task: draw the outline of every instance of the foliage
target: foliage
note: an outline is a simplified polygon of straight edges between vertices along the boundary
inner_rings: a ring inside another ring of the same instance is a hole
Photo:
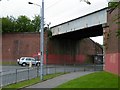
[[[2,19],[2,33],[15,32],[38,32],[40,28],[40,16],[38,15],[39,16],[35,16],[33,20],[30,19],[26,16],[19,16],[17,19],[12,16],[8,17],[10,16],[4,17]]]
[[[120,37],[120,30],[119,30],[115,33],[117,33],[117,37]]]
[[[39,32],[40,28],[40,16],[38,15],[37,17],[36,14],[33,20],[32,19],[32,24],[35,31],[38,32]]]
[[[33,27],[31,24],[31,20],[25,16],[19,16],[17,20],[16,21],[17,25],[16,26],[16,30],[22,32],[27,32],[32,31]]]
[[[8,17],[3,17],[2,20],[2,30],[3,34],[5,32],[13,32],[15,24],[15,20],[12,16],[10,17],[6,16]]]
[[[118,8],[116,7],[120,8],[120,2],[109,2],[108,6],[111,11],[111,12],[116,8]]]
[[[50,40],[52,37],[52,33],[50,29],[48,30],[47,31],[47,35]]]

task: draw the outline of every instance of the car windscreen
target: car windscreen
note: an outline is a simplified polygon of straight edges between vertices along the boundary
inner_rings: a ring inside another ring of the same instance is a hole
[[[26,58],[22,58],[19,60],[24,60]]]

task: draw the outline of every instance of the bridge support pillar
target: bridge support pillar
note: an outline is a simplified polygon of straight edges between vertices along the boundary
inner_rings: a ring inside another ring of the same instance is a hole
[[[120,59],[119,61],[120,55],[120,47],[119,49],[120,42],[120,38],[117,37],[117,33],[116,33],[119,29],[120,31],[120,25],[115,22],[118,22],[118,20],[115,21],[114,18],[116,18],[117,15],[117,17],[120,16],[120,9],[117,8],[112,11],[113,12],[108,11],[107,14],[107,25],[109,26],[104,25],[103,29],[104,37],[104,43],[105,59],[105,65],[104,70],[110,72],[114,73],[115,74],[119,74],[120,76],[120,68],[119,70],[120,66]]]

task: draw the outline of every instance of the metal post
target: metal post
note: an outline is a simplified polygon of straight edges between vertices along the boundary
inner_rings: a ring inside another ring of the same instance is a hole
[[[74,72],[76,72],[76,64],[74,62]]]
[[[66,73],[65,66],[65,62],[64,65],[64,73]]]
[[[44,0],[42,0],[41,14],[41,31],[40,35],[41,33],[40,37],[41,41],[40,39],[40,48],[41,58],[41,62],[40,71],[41,69],[40,74],[41,80],[43,80],[43,67],[44,53]]]
[[[29,76],[29,66],[28,69],[28,81],[30,79]]]
[[[16,79],[15,83],[17,83],[17,68],[16,71]]]
[[[56,63],[55,65],[55,75],[56,73]]]
[[[39,75],[39,67],[37,67],[37,78]]]

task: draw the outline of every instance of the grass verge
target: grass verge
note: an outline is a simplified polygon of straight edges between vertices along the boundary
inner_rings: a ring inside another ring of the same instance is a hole
[[[27,80],[13,84],[3,87],[2,90],[15,90],[26,87],[32,85],[42,82],[40,79],[40,77],[38,77],[33,79]],[[57,74],[52,74],[46,75],[44,76],[44,80],[52,79],[53,78],[64,74],[66,73],[55,73]]]
[[[9,66],[13,65],[17,65],[17,63],[15,62],[5,62],[1,61],[0,64],[1,65],[5,66],[9,65]]]
[[[118,87],[118,76],[107,72],[102,71],[104,72],[97,72],[83,76],[70,81],[59,86],[54,89],[55,90],[59,89],[60,88],[68,89],[69,88],[82,88],[80,89],[85,88],[96,88],[96,90],[98,90],[98,88],[113,88],[113,89],[114,90],[114,88],[119,88]],[[119,78],[120,80],[120,77]]]

